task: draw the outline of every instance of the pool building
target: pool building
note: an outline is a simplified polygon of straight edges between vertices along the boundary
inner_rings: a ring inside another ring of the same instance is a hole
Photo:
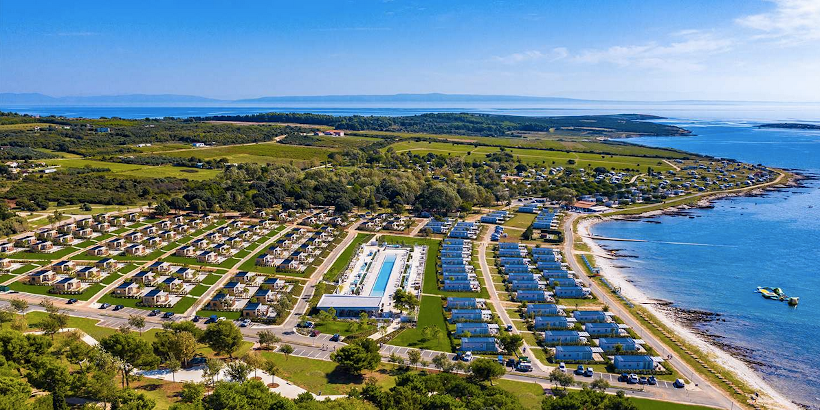
[[[418,294],[426,253],[426,247],[417,246],[412,248],[395,245],[388,245],[372,242],[361,246],[353,260],[341,277],[335,293],[323,295],[317,305],[317,309],[326,311],[333,307],[338,318],[356,318],[365,312],[369,317],[390,318],[400,313],[393,305],[392,296],[398,288]]]

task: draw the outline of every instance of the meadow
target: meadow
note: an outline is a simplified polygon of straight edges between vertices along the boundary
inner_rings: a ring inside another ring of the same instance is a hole
[[[135,164],[128,164],[87,159],[69,158],[52,159],[44,160],[45,164],[59,166],[62,168],[83,168],[87,167],[98,168],[105,168],[110,169],[104,174],[112,176],[146,177],[147,176],[155,178],[171,177],[194,180],[202,180],[211,179],[217,176],[221,171],[217,170],[197,169],[182,167],[177,167],[169,165],[155,166]]]
[[[269,163],[282,164],[292,164],[298,166],[306,166],[317,165],[321,161],[326,161],[330,153],[340,150],[336,148],[300,146],[274,143],[259,143],[253,144],[232,145],[169,151],[162,153],[162,155],[185,158],[194,157],[206,160],[213,159],[227,158],[228,162],[235,163],[248,163],[265,164]]]
[[[649,158],[632,156],[608,155],[529,149],[512,149],[506,148],[505,151],[525,163],[533,165],[541,165],[546,167],[557,166],[587,168],[600,167],[622,169],[638,169],[645,173],[649,166],[658,171],[664,171],[672,169],[668,164],[656,158]],[[468,145],[439,142],[401,141],[388,146],[398,152],[411,151],[420,155],[431,153],[442,155],[454,155],[463,156],[466,160],[485,161],[489,154],[500,152],[502,148],[498,147]],[[574,160],[576,164],[569,164],[570,160]]]
[[[587,153],[635,156],[674,158],[684,158],[693,156],[686,153],[668,149],[648,147],[610,140],[603,141],[599,140],[593,140],[589,137],[582,137],[560,134],[531,134],[520,137],[488,137],[439,134],[408,133],[376,131],[353,132],[351,135],[390,137],[406,139],[422,138],[456,142],[469,144],[495,146],[502,146],[512,148],[530,148],[534,149],[583,152]]]

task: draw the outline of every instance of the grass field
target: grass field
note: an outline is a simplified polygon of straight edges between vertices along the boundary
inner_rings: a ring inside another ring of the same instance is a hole
[[[607,155],[584,153],[539,150],[531,149],[509,149],[505,151],[527,163],[533,165],[541,165],[545,167],[556,166],[567,166],[569,160],[577,161],[572,167],[585,168],[601,167],[621,169],[627,168],[632,169],[638,169],[645,173],[650,166],[657,171],[664,171],[673,169],[668,165],[656,158],[645,158],[633,156]],[[496,147],[467,145],[439,142],[400,141],[389,146],[398,152],[410,151],[420,155],[431,153],[442,155],[455,155],[468,157],[474,161],[484,161],[489,154],[500,152],[502,148]]]
[[[154,178],[171,177],[194,180],[204,180],[213,178],[219,174],[219,170],[196,169],[183,167],[176,167],[168,165],[158,166],[153,166],[100,161],[88,159],[66,158],[44,160],[44,162],[50,165],[58,165],[62,168],[83,168],[87,167],[100,168],[107,168],[111,171],[104,174],[115,176],[125,176],[144,177],[149,176]]]
[[[394,378],[388,375],[384,366],[377,370],[365,373],[364,377],[352,376],[346,372],[338,370],[334,362],[291,356],[286,356],[280,353],[268,352],[263,352],[262,356],[274,361],[280,370],[277,375],[313,393],[327,395],[338,395],[345,394],[352,388],[361,388],[367,378],[371,376],[376,379],[376,384],[386,389],[395,385]]]
[[[227,158],[230,163],[250,163],[265,164],[270,163],[287,164],[292,163],[298,166],[310,166],[317,165],[321,161],[327,160],[329,154],[339,149],[333,148],[297,146],[274,143],[257,143],[259,144],[236,145],[202,148],[197,148],[165,152],[161,155],[187,158],[192,157],[203,159],[214,159]]]
[[[373,234],[358,233],[353,241],[348,246],[337,258],[325,274],[323,279],[327,281],[335,281],[351,260],[356,249],[362,244],[367,242],[373,238]]]
[[[666,149],[648,147],[611,140],[603,142],[590,140],[590,137],[580,137],[576,135],[544,133],[540,134],[531,134],[521,137],[490,137],[437,134],[393,132],[379,131],[364,131],[350,133],[350,135],[360,135],[404,138],[408,139],[415,138],[434,139],[464,143],[475,143],[475,145],[482,145],[501,146],[513,148],[527,148],[547,150],[558,150],[595,153],[601,153],[611,155],[648,156],[671,158],[683,158],[691,156],[684,153]]]
[[[31,130],[37,127],[45,128],[51,126],[57,127],[53,124],[43,123],[21,123],[19,124],[4,124],[0,125],[0,131],[25,130]]]
[[[426,349],[440,351],[452,351],[448,335],[447,336],[448,328],[444,314],[441,298],[433,296],[422,296],[419,312],[417,327],[404,330],[388,343],[392,345]],[[436,327],[442,330],[437,337],[425,340],[422,329],[428,326]]]

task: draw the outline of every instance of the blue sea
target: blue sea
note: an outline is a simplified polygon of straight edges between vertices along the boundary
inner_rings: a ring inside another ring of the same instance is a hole
[[[716,201],[714,209],[693,210],[686,216],[661,216],[652,219],[656,223],[616,221],[599,224],[592,229],[595,234],[610,237],[644,239],[648,242],[601,243],[637,258],[622,258],[618,263],[627,277],[650,296],[671,301],[678,307],[717,313],[720,320],[705,324],[703,329],[723,342],[744,350],[752,360],[762,364],[756,368],[764,379],[793,400],[816,408],[820,405],[820,271],[820,180],[807,180],[802,187],[770,192],[760,197],[730,198]],[[758,123],[780,121],[820,122],[820,104],[683,103],[596,103],[522,107],[497,105],[445,106],[369,106],[365,105],[233,107],[0,107],[0,111],[12,111],[31,114],[79,117],[179,117],[268,112],[309,112],[340,115],[412,115],[431,112],[469,112],[520,115],[578,115],[624,113],[643,113],[668,117],[663,122],[682,126],[695,132],[693,136],[632,138],[630,142],[652,146],[676,148],[697,153],[798,170],[809,176],[820,176],[820,132],[765,129],[754,128]],[[757,286],[782,287],[789,295],[800,296],[800,306],[791,309],[783,303],[763,299],[755,290]],[[667,242],[690,243],[699,245],[674,245]]]
[[[642,239],[648,242],[599,242],[604,246],[635,258],[621,258],[618,262],[627,278],[650,296],[674,302],[680,308],[703,310],[719,314],[720,320],[703,324],[701,328],[726,343],[746,350],[750,359],[762,364],[754,367],[772,386],[797,402],[820,409],[820,323],[820,268],[817,263],[820,258],[820,180],[806,180],[803,187],[769,192],[761,197],[744,197],[723,199],[715,202],[715,208],[694,210],[687,216],[663,216],[652,218],[653,224],[642,221],[613,221],[594,225],[592,233],[608,237]],[[630,142],[653,146],[674,148],[716,156],[798,170],[808,176],[820,175],[820,132],[765,129],[756,128],[749,121],[693,121],[673,120],[668,122],[693,130],[697,135],[688,137],[633,138]],[[785,303],[763,299],[755,290],[757,286],[781,287],[788,295],[801,297],[799,306],[791,309]],[[669,242],[698,244],[694,245],[669,244]]]

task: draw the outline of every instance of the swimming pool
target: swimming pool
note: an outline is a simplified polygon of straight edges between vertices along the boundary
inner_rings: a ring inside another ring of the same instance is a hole
[[[396,253],[390,253],[385,256],[373,287],[370,292],[370,296],[383,296],[390,278],[394,266],[397,258]]]

